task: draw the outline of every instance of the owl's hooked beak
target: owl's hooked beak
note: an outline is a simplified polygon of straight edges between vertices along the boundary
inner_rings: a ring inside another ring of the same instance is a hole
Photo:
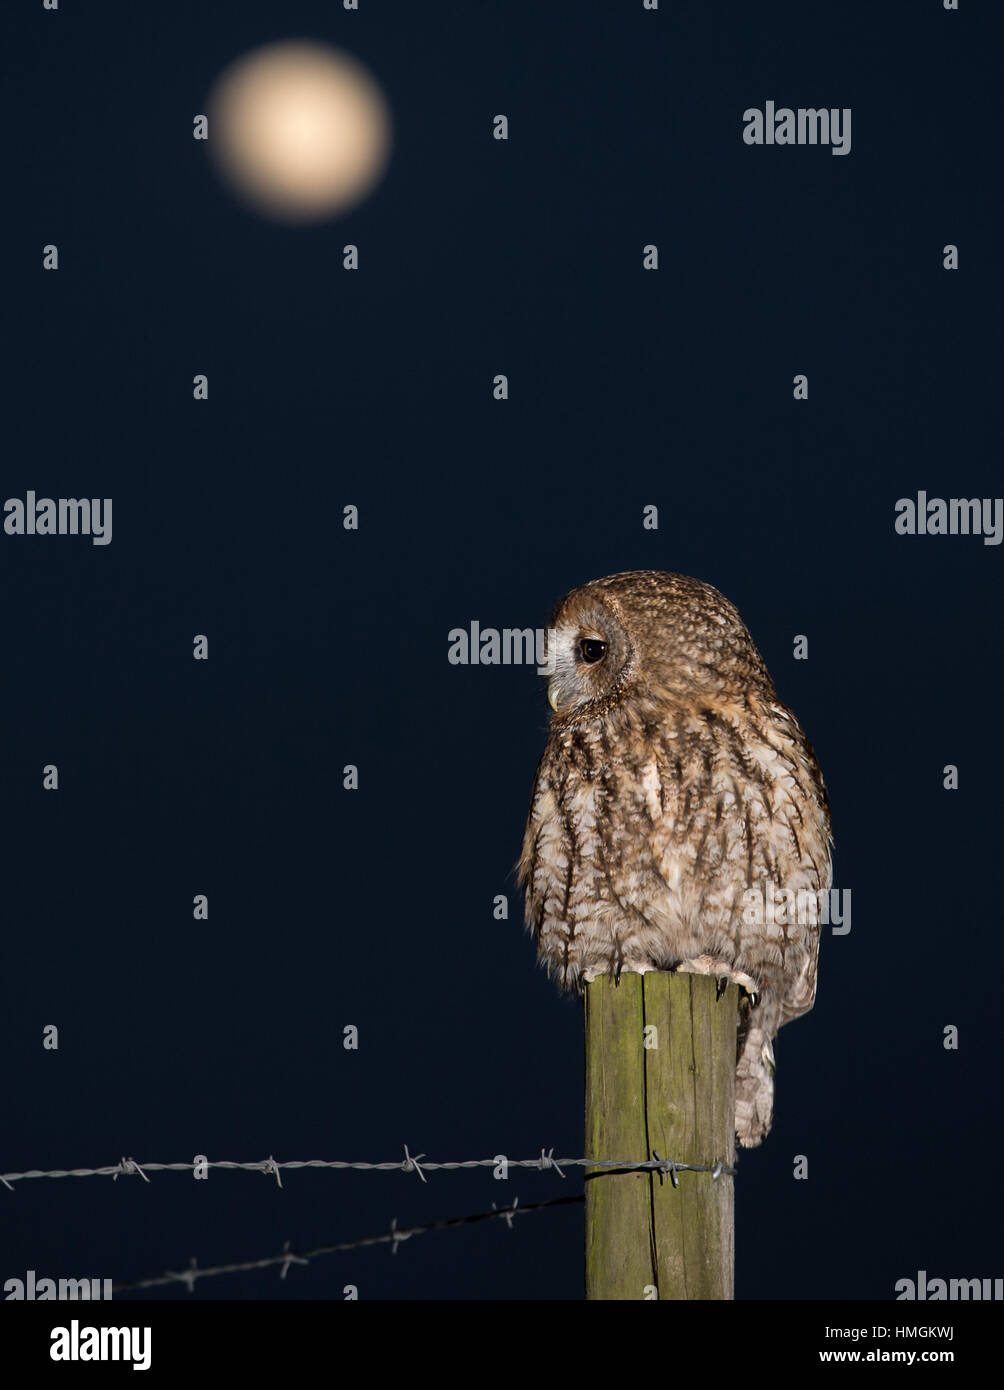
[[[560,701],[560,695],[559,684],[556,679],[552,679],[549,683],[547,689],[548,702],[553,712],[558,712]]]

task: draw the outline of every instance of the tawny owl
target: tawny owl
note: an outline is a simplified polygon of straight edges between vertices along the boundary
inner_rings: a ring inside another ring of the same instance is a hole
[[[810,1009],[815,999],[819,932],[815,909],[831,882],[829,810],[825,786],[812,748],[795,717],[779,700],[766,667],[734,605],[707,583],[679,575],[642,570],[603,578],[576,589],[559,604],[549,630],[551,725],[535,781],[518,871],[540,960],[563,988],[582,990],[585,979],[620,971],[691,970],[742,986],[736,1080],[736,1135],[742,1146],[756,1146],[771,1128],[774,1086],[773,1040],[780,1025]]]

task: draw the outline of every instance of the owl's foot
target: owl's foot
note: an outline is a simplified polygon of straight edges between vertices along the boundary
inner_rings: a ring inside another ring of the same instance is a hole
[[[729,984],[735,984],[749,995],[758,997],[759,993],[756,983],[748,974],[732,967],[725,959],[705,954],[693,959],[682,961],[675,967],[677,972],[703,974],[716,976],[718,981],[716,989],[717,997],[721,999]]]
[[[618,985],[623,973],[642,975],[651,971],[656,971],[658,967],[641,964],[635,964],[627,965],[623,963],[618,965],[613,963],[609,966],[586,968],[582,970],[580,978],[583,983],[588,983],[598,978],[612,976]]]

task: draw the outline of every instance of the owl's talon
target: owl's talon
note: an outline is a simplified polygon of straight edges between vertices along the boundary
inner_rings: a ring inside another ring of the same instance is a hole
[[[716,1002],[721,1000],[726,993],[730,982],[728,976],[719,976],[716,985]]]

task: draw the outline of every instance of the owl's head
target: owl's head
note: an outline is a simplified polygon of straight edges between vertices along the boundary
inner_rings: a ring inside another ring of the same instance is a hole
[[[752,687],[762,694],[774,694],[765,665],[735,607],[712,586],[685,576],[652,571],[634,571],[595,580],[571,592],[558,605],[548,631],[547,661],[552,668],[547,691],[555,726],[603,716],[625,702],[643,698],[687,702],[738,697]]]

